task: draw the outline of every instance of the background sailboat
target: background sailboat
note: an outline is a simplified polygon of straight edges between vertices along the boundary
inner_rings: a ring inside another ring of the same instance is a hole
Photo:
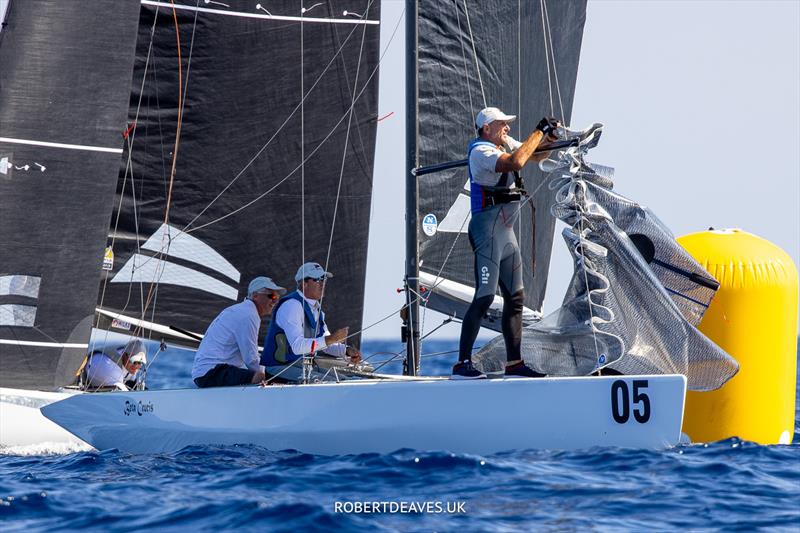
[[[10,3],[6,18],[7,25],[0,33],[0,162],[0,318],[0,387],[50,390],[71,383],[86,351],[93,318],[105,235],[113,204],[116,171],[122,152],[122,135],[130,89],[139,7],[137,2],[94,1],[90,10],[80,3],[36,0]]]

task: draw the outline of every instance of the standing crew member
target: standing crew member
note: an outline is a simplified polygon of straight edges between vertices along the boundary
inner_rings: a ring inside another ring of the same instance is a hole
[[[269,277],[255,277],[249,284],[247,298],[243,301],[228,307],[221,312],[210,325],[196,353],[191,377],[199,388],[261,383],[265,378],[264,369],[259,365],[258,340],[258,333],[262,317],[271,313],[280,295],[286,292],[284,288],[277,285]]]
[[[463,319],[459,348],[459,361],[453,368],[452,379],[476,379],[487,377],[473,366],[471,359],[473,345],[479,331],[482,319],[490,307],[499,285],[504,301],[501,325],[507,353],[505,375],[511,377],[543,377],[524,363],[521,354],[523,295],[522,264],[521,252],[513,229],[520,209],[521,192],[514,180],[516,174],[529,160],[540,161],[548,154],[533,154],[543,140],[557,140],[555,132],[558,125],[555,119],[543,118],[523,144],[509,137],[510,125],[517,117],[513,115],[507,115],[497,108],[487,107],[476,116],[477,137],[468,145],[468,165],[471,193],[471,219],[468,231],[471,246],[475,254],[475,295]],[[504,145],[512,152],[503,151]]]

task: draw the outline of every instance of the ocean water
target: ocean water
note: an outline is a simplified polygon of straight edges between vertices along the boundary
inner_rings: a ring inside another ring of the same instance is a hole
[[[571,452],[523,450],[486,456],[401,450],[392,453],[323,457],[288,450],[274,451],[252,446],[192,447],[172,454],[134,455],[117,452],[71,451],[35,448],[19,449],[0,455],[0,530],[4,532],[99,530],[210,531],[227,530],[262,531],[462,531],[679,530],[800,530],[800,443],[796,424],[794,444],[787,446],[762,446],[736,439],[657,451],[598,448]],[[192,353],[171,348],[155,357],[147,379],[151,388],[188,386]],[[396,342],[372,342],[363,345],[365,355],[376,353],[370,361],[387,361],[400,348]],[[426,373],[446,374],[456,355],[448,353],[423,358]],[[426,344],[426,353],[449,352],[456,343],[437,341]],[[400,362],[390,362],[381,370],[398,371]]]

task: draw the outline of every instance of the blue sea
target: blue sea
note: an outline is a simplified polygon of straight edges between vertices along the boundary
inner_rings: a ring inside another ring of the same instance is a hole
[[[552,531],[597,530],[605,531],[742,530],[800,531],[800,446],[796,424],[794,444],[786,446],[762,446],[737,439],[656,451],[598,448],[571,452],[527,450],[484,456],[400,449],[392,453],[326,457],[286,450],[274,451],[252,446],[192,447],[173,454],[133,455],[114,451],[57,453],[24,449],[0,455],[0,530],[4,532],[99,530],[209,531],[230,530],[257,531]],[[156,357],[147,376],[150,388],[187,387],[193,353],[170,348]],[[370,361],[385,361],[401,347],[396,342],[365,342],[364,355],[376,354]],[[447,353],[423,358],[426,373],[447,374],[455,356]],[[448,352],[456,347],[453,341],[427,342],[426,353]],[[394,360],[381,370],[397,371],[400,363]],[[475,431],[480,431],[480,420],[475,420]]]

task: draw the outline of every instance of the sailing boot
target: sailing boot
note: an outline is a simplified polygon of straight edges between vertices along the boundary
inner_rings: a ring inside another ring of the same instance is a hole
[[[537,378],[546,377],[546,375],[537,372],[525,364],[521,359],[520,361],[505,368],[505,378],[519,378],[523,377],[532,378]]]
[[[463,360],[454,365],[452,372],[451,379],[457,380],[474,379],[485,379],[487,376],[476,368],[474,366],[471,360]]]

